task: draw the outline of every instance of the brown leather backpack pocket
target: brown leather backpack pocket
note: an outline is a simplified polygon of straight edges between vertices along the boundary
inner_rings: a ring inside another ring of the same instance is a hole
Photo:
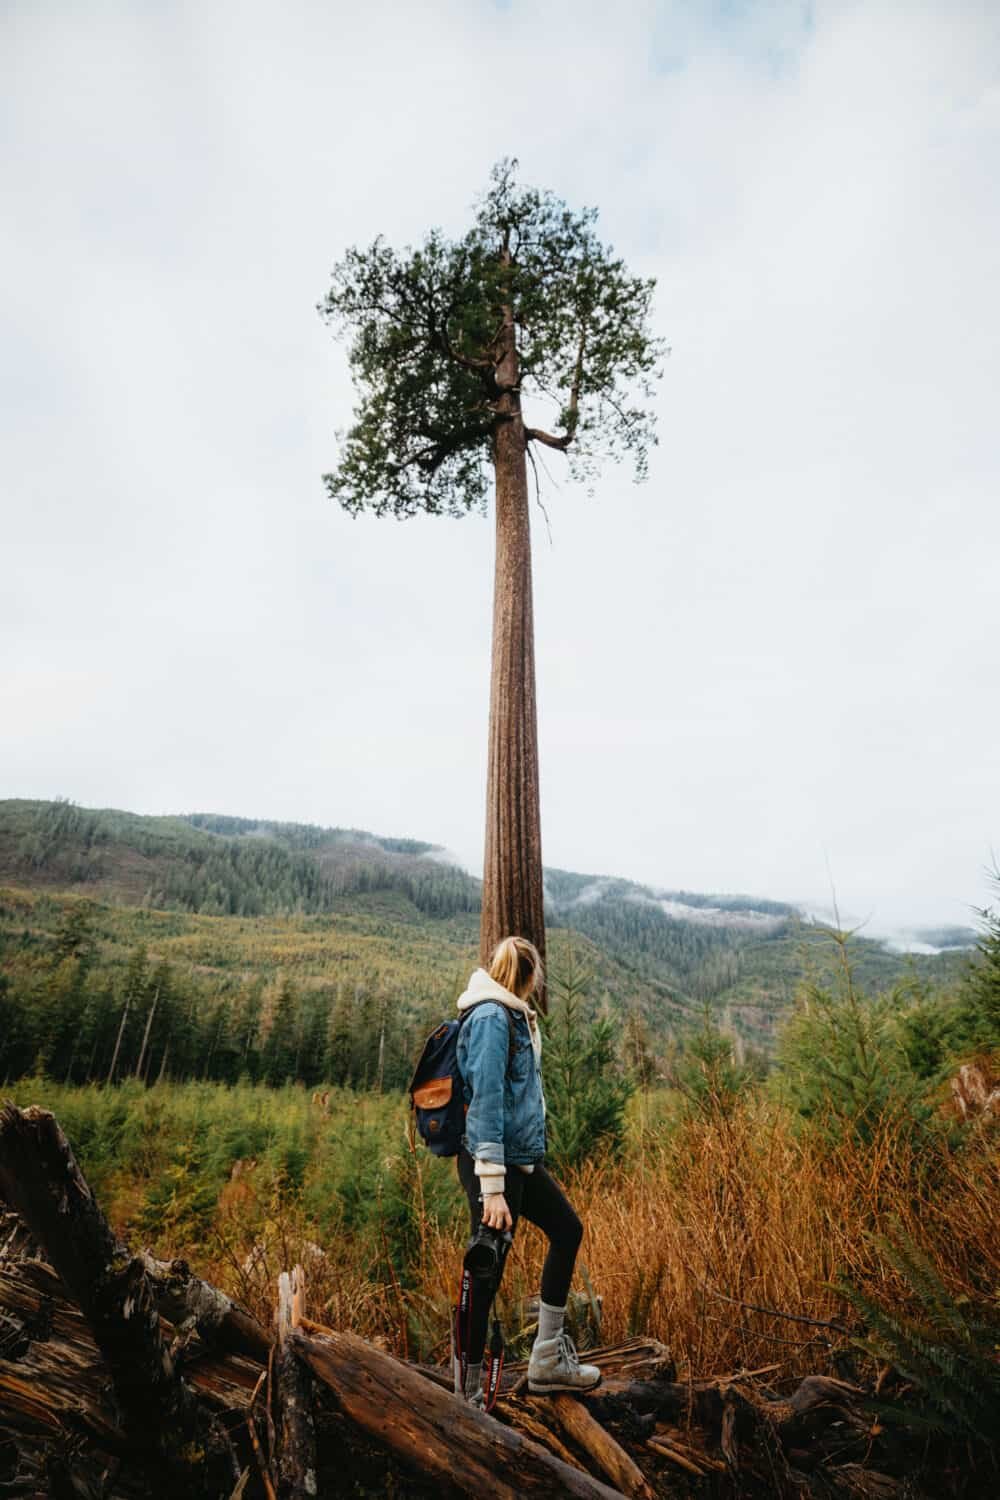
[[[443,1078],[429,1080],[413,1091],[412,1098],[415,1107],[425,1109],[439,1109],[448,1103],[452,1098],[453,1079],[448,1076]]]

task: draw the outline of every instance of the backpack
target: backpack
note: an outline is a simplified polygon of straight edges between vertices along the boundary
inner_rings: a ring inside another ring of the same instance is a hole
[[[457,1019],[444,1022],[427,1038],[417,1063],[409,1086],[411,1105],[414,1111],[417,1131],[432,1153],[444,1157],[457,1155],[461,1148],[465,1114],[462,1077],[457,1064],[457,1046],[460,1029],[466,1019],[479,1005],[499,1002],[486,1000],[469,1007]],[[503,1005],[509,1028],[507,1068],[509,1072],[516,1045],[516,1025],[513,1012]]]

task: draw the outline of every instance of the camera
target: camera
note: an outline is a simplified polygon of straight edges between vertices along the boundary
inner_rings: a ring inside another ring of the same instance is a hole
[[[481,1223],[469,1241],[464,1260],[464,1266],[472,1277],[494,1284],[498,1282],[505,1258],[512,1242],[512,1233],[507,1230],[498,1230]]]

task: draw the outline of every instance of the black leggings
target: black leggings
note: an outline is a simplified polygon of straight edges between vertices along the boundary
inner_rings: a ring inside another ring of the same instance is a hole
[[[530,1173],[522,1172],[515,1164],[506,1166],[505,1196],[512,1218],[513,1233],[521,1216],[542,1230],[550,1240],[541,1278],[541,1299],[549,1305],[557,1307],[566,1305],[574,1266],[583,1232],[582,1223],[556,1181],[540,1162]],[[463,1146],[457,1159],[458,1174],[469,1201],[471,1229],[473,1236],[481,1222],[483,1206],[480,1197],[480,1179],[475,1174],[473,1157]],[[490,1308],[484,1297],[475,1295],[477,1284],[473,1279],[468,1358],[472,1364],[482,1360]]]

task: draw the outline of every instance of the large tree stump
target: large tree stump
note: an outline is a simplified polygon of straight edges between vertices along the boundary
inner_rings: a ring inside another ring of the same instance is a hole
[[[66,1137],[50,1112],[33,1106],[23,1111],[8,1102],[0,1112],[0,1192],[27,1226],[89,1322],[97,1344],[112,1371],[116,1399],[130,1440],[155,1458],[167,1493],[211,1496],[230,1493],[239,1476],[229,1439],[218,1422],[200,1408],[192,1393],[179,1378],[161,1335],[155,1298],[141,1258],[133,1257],[115,1238],[78,1167]]]

